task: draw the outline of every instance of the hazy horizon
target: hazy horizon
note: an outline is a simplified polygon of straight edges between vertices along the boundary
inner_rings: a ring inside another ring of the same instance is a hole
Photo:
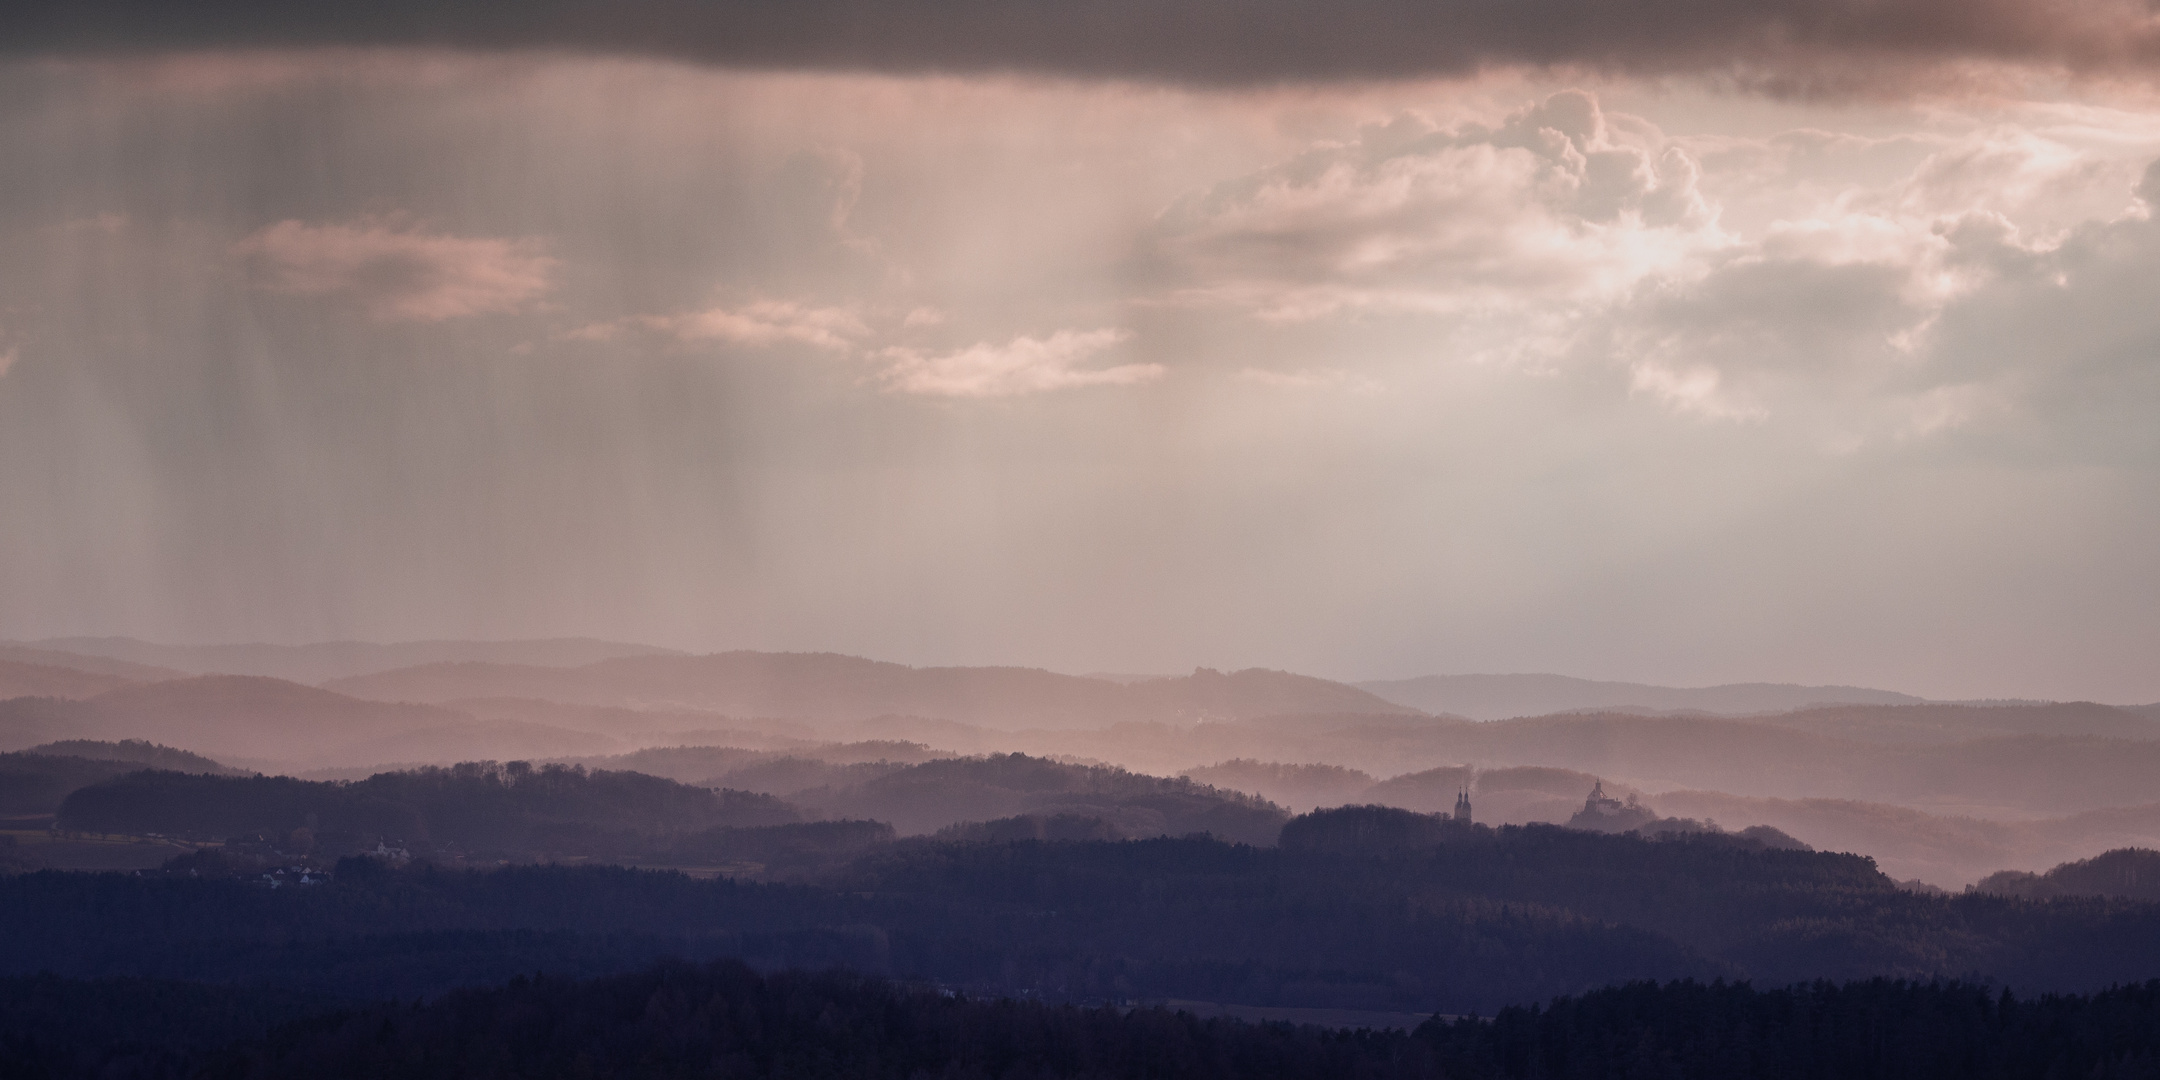
[[[1553,679],[1599,687],[1640,687],[1657,690],[1714,690],[1744,687],[1904,692],[1893,686],[1864,687],[1838,683],[1804,683],[1788,680],[1760,680],[1692,685],[1670,685],[1631,679],[1595,679],[1563,672],[1513,671],[1423,671],[1388,676],[1362,677],[1234,664],[1218,668],[1196,663],[1177,670],[1141,672],[1111,672],[1068,669],[1046,664],[975,664],[963,662],[907,665],[914,667],[957,668],[1016,667],[1116,682],[1176,678],[1202,670],[1235,671],[1253,669],[1308,675],[1355,686],[1413,682],[1430,679]],[[236,653],[253,649],[301,652],[352,646],[390,650],[432,646],[594,645],[695,656],[734,652],[781,652],[851,655],[828,650],[699,649],[585,637],[477,639],[270,641],[149,641],[121,635],[82,635],[24,640],[0,640],[0,646],[18,646],[62,653],[94,643],[115,643],[165,650]],[[1909,695],[1916,700],[1971,703],[2093,699],[1931,698]],[[225,673],[205,656],[198,658],[196,670],[206,673]],[[2140,701],[2118,701],[2105,704],[2139,706],[2156,703]],[[124,660],[131,650],[125,648],[109,655]],[[860,656],[867,660],[898,663],[880,656]],[[574,660],[563,667],[589,661]]]

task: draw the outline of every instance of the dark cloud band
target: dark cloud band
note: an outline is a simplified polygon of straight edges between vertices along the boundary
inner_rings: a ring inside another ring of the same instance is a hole
[[[1918,69],[1979,60],[2085,71],[2138,71],[2160,63],[2160,26],[2146,0],[608,0],[378,0],[366,3],[322,3],[305,0],[84,0],[40,3],[0,0],[0,49],[16,55],[242,47],[391,46],[553,50],[658,56],[731,66],[886,71],[1018,72],[1227,85],[1462,74],[1489,65],[1577,65],[1642,74],[1707,73],[1766,79],[1871,81]]]

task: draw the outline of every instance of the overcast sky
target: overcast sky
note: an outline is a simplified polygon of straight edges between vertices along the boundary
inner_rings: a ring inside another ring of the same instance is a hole
[[[114,633],[175,641],[601,636],[692,648],[828,649],[914,663],[1018,663],[1071,671],[1266,666],[1346,678],[1521,670],[1685,684],[1754,680],[1859,683],[1936,696],[2160,700],[2160,119],[2154,21],[2138,3],[1233,2],[659,4],[434,6],[156,5],[0,6],[0,638]]]

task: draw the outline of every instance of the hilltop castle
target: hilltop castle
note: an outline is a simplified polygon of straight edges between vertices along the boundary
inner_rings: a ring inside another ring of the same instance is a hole
[[[1657,815],[1647,807],[1641,805],[1633,794],[1624,802],[1606,795],[1600,778],[1595,783],[1583,807],[1567,823],[1568,827],[1603,832],[1624,832],[1645,826],[1657,820]]]

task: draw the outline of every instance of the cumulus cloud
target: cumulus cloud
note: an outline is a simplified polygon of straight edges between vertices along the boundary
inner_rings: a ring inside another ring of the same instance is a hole
[[[1265,318],[1293,321],[1358,310],[1454,313],[1609,298],[1726,241],[1697,185],[1701,169],[1692,157],[1645,123],[1611,124],[1592,94],[1568,90],[1518,112],[1499,125],[1442,129],[1414,116],[1367,128],[1352,142],[1319,148],[1291,161],[1181,200],[1162,215],[1152,246],[1187,302],[1225,302],[1251,307]]]
[[[2098,276],[2095,268],[2144,243],[2160,172],[2143,169],[2157,145],[2142,118],[2056,117],[1877,140],[1815,131],[1682,141],[1571,90],[1518,111],[1497,124],[1442,127],[1408,116],[1180,199],[1159,217],[1145,245],[1159,281],[1154,303],[1226,307],[1267,323],[1302,323],[1301,335],[1386,314],[1440,359],[1492,361],[1603,380],[1643,403],[1707,422],[1812,426],[1819,444],[1844,449],[2017,425],[2075,379],[2122,380],[2124,368],[2072,374],[2060,312],[2005,326],[1989,310],[2052,311],[2064,296],[2135,275]],[[1321,367],[1291,363],[1241,370],[1241,379],[1277,386],[1322,386]],[[1743,225],[1729,225],[1715,192],[1752,202]],[[2085,320],[2094,328],[2124,325],[2112,304]]]
[[[556,260],[541,253],[532,241],[452,236],[428,231],[397,219],[375,218],[348,224],[313,224],[291,219],[267,227],[232,245],[233,253],[243,260],[256,287],[285,295],[340,297],[358,304],[376,318],[388,321],[437,322],[459,317],[515,311],[548,292]]]
[[[788,300],[762,299],[746,304],[671,315],[642,315],[583,327],[565,336],[578,340],[612,341],[633,330],[654,333],[681,345],[719,344],[750,348],[802,346],[850,357],[877,369],[868,381],[890,393],[947,398],[999,398],[1092,386],[1141,384],[1162,377],[1165,369],[1159,364],[1127,364],[1104,367],[1083,366],[1098,355],[1131,339],[1122,329],[1060,330],[1045,337],[1020,336],[1004,343],[989,342],[943,351],[908,345],[879,345],[878,340],[944,324],[944,314],[922,306],[902,312],[847,306],[821,306]]]
[[[1956,426],[1933,386],[1960,377],[1944,369],[1932,332],[1944,309],[2010,266],[2012,253],[2030,254],[2002,219],[1975,213],[1981,221],[1950,225],[1860,213],[1834,213],[1818,219],[1788,223],[1753,241],[1719,253],[1690,275],[1647,283],[1620,302],[1578,312],[1568,347],[1574,362],[1624,367],[1631,393],[1684,414],[1711,420],[1760,422],[1780,413],[1804,415],[1848,429],[1856,423],[1875,433],[1929,434]],[[1910,410],[1934,410],[1937,419],[1916,423]]]
[[[876,380],[889,391],[923,396],[965,398],[996,398],[1091,386],[1131,385],[1154,381],[1166,374],[1162,364],[1134,363],[1098,368],[1082,367],[1083,363],[1130,338],[1127,332],[1115,329],[1083,331],[1059,330],[1046,338],[1018,337],[1006,343],[981,343],[951,352],[934,353],[907,347],[890,347],[877,353],[884,366]]]
[[[470,0],[388,0],[363,6],[207,0],[181,5],[105,0],[61,4],[8,0],[0,6],[0,47],[25,54],[167,48],[416,45],[476,49],[541,49],[651,55],[749,67],[920,72],[1012,71],[1209,84],[1260,84],[1294,80],[1409,78],[1470,73],[1497,65],[1569,65],[1640,74],[1705,73],[1789,90],[1870,84],[1981,64],[2011,64],[2081,72],[2148,72],[2160,61],[2160,22],[2141,0],[1484,0],[1103,0],[1082,4],[1017,4],[996,0],[714,0],[693,4],[656,0],[560,0],[509,7]]]

